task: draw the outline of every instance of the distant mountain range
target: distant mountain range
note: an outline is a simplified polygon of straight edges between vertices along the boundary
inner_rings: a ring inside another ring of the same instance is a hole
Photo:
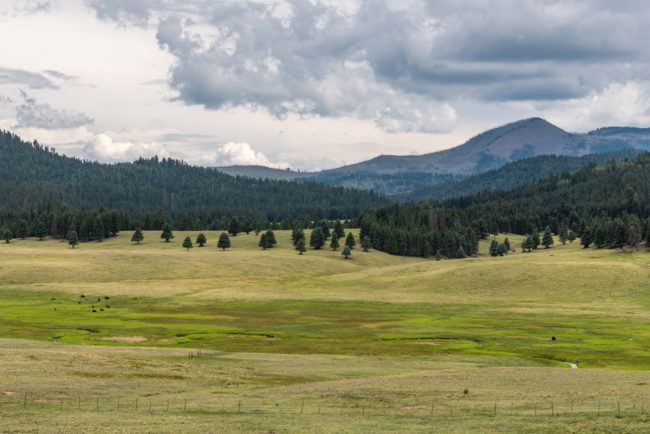
[[[446,150],[415,156],[382,155],[363,162],[314,173],[306,173],[255,166],[236,166],[217,168],[224,173],[249,177],[288,180],[314,180],[328,184],[372,190],[383,194],[408,196],[414,191],[426,187],[458,181],[463,178],[499,168],[511,162],[542,155],[553,155],[578,157],[590,154],[624,150],[650,150],[650,128],[612,127],[603,128],[584,134],[569,133],[541,118],[532,118],[511,123],[482,133],[459,146]],[[532,171],[531,178],[536,175]]]

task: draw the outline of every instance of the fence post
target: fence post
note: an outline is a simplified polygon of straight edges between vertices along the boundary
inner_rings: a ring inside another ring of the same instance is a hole
[[[241,412],[241,401],[239,401],[238,404],[238,412]]]
[[[551,406],[552,416],[554,416],[554,407],[553,402],[551,402]]]
[[[135,403],[135,409],[137,412],[138,408],[138,399],[136,396]]]
[[[24,408],[26,408],[27,400],[27,394],[25,391],[24,398]]]
[[[495,401],[494,406],[494,411],[493,413],[496,417],[497,409],[497,405]]]
[[[620,400],[617,401],[618,411],[618,416],[622,415],[621,414],[620,407]]]
[[[301,405],[300,415],[301,414],[302,416],[304,409],[304,400]]]
[[[186,407],[187,399],[184,399],[184,410],[183,408],[184,412],[186,411]]]
[[[98,396],[96,399],[96,410],[100,409],[99,408],[98,403]]]

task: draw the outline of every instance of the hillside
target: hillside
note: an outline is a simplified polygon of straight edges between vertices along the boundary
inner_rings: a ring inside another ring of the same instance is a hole
[[[411,192],[398,196],[404,200],[446,199],[451,197],[468,195],[484,191],[505,190],[557,173],[576,170],[590,163],[604,163],[611,160],[621,160],[639,155],[642,151],[634,149],[625,149],[617,151],[589,154],[579,157],[551,155],[543,155],[521,159],[507,164],[498,169],[494,169],[456,181],[442,183],[430,185],[418,185]]]
[[[11,133],[2,131],[0,135],[0,210],[17,211],[30,211],[47,207],[49,203],[64,203],[75,209],[96,209],[100,206],[134,214],[153,213],[160,209],[174,217],[186,215],[192,218],[202,216],[211,218],[236,216],[275,221],[290,217],[303,216],[315,218],[351,218],[357,216],[364,210],[387,202],[384,198],[374,193],[324,185],[312,182],[298,183],[227,176],[215,169],[191,166],[181,161],[169,159],[140,159],[132,163],[102,164],[58,155],[47,147],[34,143],[27,143]]]

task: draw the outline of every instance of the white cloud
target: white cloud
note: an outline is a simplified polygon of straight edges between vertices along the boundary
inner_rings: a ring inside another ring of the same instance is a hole
[[[200,159],[205,163],[218,166],[245,165],[258,165],[283,169],[289,167],[289,164],[285,162],[272,162],[262,153],[254,150],[248,143],[240,143],[230,142],[222,145],[214,151],[204,154]]]
[[[592,92],[583,98],[578,98],[564,101],[555,105],[547,111],[546,117],[552,122],[558,122],[575,131],[586,131],[605,126],[625,126],[629,125],[646,126],[650,124],[650,84],[634,81],[623,83],[612,83],[599,92]]]
[[[131,161],[141,157],[152,157],[156,155],[163,157],[169,156],[161,144],[155,142],[151,143],[120,141],[115,141],[112,137],[104,133],[96,135],[84,148],[84,152],[90,157],[106,161]]]

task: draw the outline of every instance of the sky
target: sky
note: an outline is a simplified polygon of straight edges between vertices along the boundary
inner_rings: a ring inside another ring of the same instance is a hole
[[[382,154],[422,154],[456,146],[484,130],[537,115],[568,131],[579,132],[615,125],[650,127],[650,2],[639,0],[470,0],[234,0],[0,0],[0,128],[56,148],[59,153],[102,162],[126,161],[155,155],[181,159],[193,164],[209,166],[253,164],[313,171],[361,161]]]

